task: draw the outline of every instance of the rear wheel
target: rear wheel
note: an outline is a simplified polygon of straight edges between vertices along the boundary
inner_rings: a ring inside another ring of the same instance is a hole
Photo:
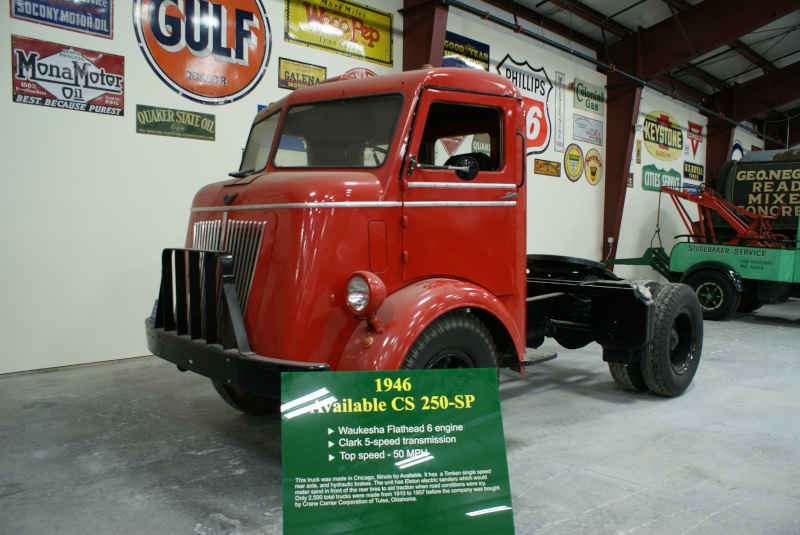
[[[403,369],[444,369],[497,367],[498,356],[491,334],[482,322],[465,311],[457,310],[444,315],[436,320],[424,330],[411,347],[402,366]]]
[[[222,399],[232,407],[244,413],[252,415],[260,415],[276,413],[280,411],[280,400],[257,395],[225,385],[216,381],[212,381],[214,387]]]
[[[639,363],[623,364],[608,362],[609,369],[614,380],[619,386],[626,390],[634,392],[647,392],[649,388],[646,383]]]
[[[722,320],[727,318],[737,310],[740,302],[740,295],[729,278],[717,271],[705,270],[691,275],[685,282],[694,289],[701,307],[703,318],[711,320]]]
[[[645,383],[653,393],[664,396],[673,397],[682,394],[690,385],[698,367],[702,349],[703,322],[701,308],[696,297],[691,288],[682,284],[667,284],[659,292],[655,299],[655,321],[652,340],[645,348],[641,362],[641,370]]]

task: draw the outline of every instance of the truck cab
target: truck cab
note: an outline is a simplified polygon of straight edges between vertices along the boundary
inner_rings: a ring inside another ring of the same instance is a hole
[[[203,187],[193,199],[185,248],[164,250],[159,298],[146,325],[149,350],[180,367],[210,377],[221,396],[234,407],[249,413],[275,409],[281,371],[395,370],[405,368],[510,367],[524,371],[526,346],[540,344],[543,337],[575,331],[590,334],[571,338],[584,344],[602,338],[608,361],[621,367],[636,366],[653,334],[654,299],[645,284],[620,281],[601,267],[589,282],[584,264],[541,274],[530,281],[531,258],[526,255],[525,109],[517,88],[497,74],[459,69],[431,69],[392,75],[355,79],[341,78],[297,91],[261,111],[254,120],[239,169],[228,180]],[[689,362],[696,367],[702,333],[693,322]],[[631,317],[630,323],[600,314],[607,300],[621,304],[613,311]],[[547,313],[528,314],[534,300],[542,304]],[[572,322],[577,308],[586,309],[585,317]],[[589,294],[579,286],[594,281]],[[549,309],[544,303],[552,299],[559,304]],[[623,332],[626,324],[638,332]]]

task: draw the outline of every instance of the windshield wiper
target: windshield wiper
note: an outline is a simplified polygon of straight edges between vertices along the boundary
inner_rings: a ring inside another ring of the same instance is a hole
[[[247,169],[249,170],[244,170],[232,172],[229,173],[229,177],[230,176],[234,178],[242,178],[247,176],[255,172],[255,169]]]

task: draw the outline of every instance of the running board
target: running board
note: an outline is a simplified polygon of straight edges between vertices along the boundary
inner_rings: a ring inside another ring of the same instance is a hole
[[[525,367],[555,359],[557,356],[557,352],[547,348],[526,348],[525,352],[524,359],[518,363],[514,363],[509,367],[517,372],[523,367]]]

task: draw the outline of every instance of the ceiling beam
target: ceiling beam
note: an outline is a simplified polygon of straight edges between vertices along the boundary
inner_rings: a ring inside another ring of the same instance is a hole
[[[603,29],[620,38],[628,37],[635,32],[605,15],[593,9],[586,5],[566,0],[549,0],[549,3],[563,10],[567,11],[580,18]]]
[[[681,66],[688,62],[732,41],[789,13],[798,9],[797,0],[763,0],[756,2],[749,0],[706,0],[643,30],[642,47],[638,57],[646,58],[641,67],[640,75],[646,80]],[[610,46],[610,60],[623,70],[632,71],[636,68],[636,39],[632,35]],[[721,20],[720,13],[728,14]]]
[[[595,40],[566,26],[555,21],[519,4],[514,4],[514,13],[518,19],[522,19],[567,39],[574,43],[579,44],[594,51],[598,54],[602,54],[604,47],[603,43]],[[507,0],[484,0],[485,3],[505,12],[511,14],[510,7],[511,3]]]
[[[708,107],[713,109],[718,106],[717,111],[736,121],[743,121],[751,119],[778,107],[800,99],[800,86],[797,82],[800,77],[800,62],[796,62],[785,67],[744,83],[716,93],[710,99]]]

